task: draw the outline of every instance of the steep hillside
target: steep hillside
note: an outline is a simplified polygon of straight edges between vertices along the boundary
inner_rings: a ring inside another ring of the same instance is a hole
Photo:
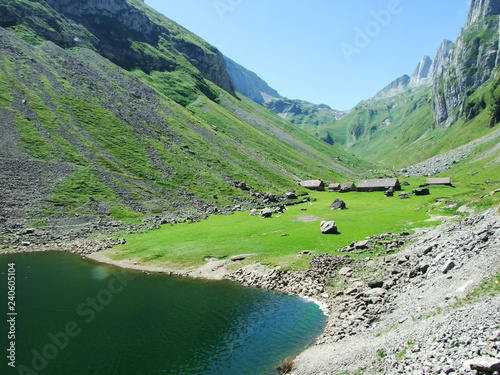
[[[124,28],[131,13],[153,29],[167,20],[140,2],[52,2],[53,8],[44,3],[21,1],[0,4],[0,22],[9,29],[0,28],[0,148],[0,233],[15,233],[31,227],[64,228],[69,236],[117,227],[113,219],[133,223],[154,215],[168,221],[179,218],[195,220],[216,212],[230,212],[235,204],[253,205],[282,200],[282,194],[289,188],[301,189],[294,181],[313,178],[335,181],[352,174],[352,165],[368,165],[321,141],[246,98],[236,98],[231,86],[224,90],[224,80],[209,80],[210,73],[196,66],[202,62],[172,46],[192,43],[191,50],[202,51],[223,67],[223,60],[216,50],[178,26],[177,34],[169,29],[170,42],[157,46],[158,56],[148,46],[135,52],[136,41],[127,38],[128,47],[121,45],[112,32],[106,38],[90,25],[91,14],[104,21],[110,11]],[[177,63],[176,70],[160,70],[168,58]],[[131,55],[126,60],[120,52],[122,48]],[[140,33],[125,29],[129,34],[141,38]],[[136,27],[138,20],[128,20]],[[165,82],[167,76],[176,78]],[[81,16],[82,23],[75,22]]]
[[[226,57],[227,70],[236,90],[237,91],[255,102],[264,106],[283,118],[298,126],[314,136],[319,138],[325,142],[333,145],[334,141],[332,136],[326,128],[345,116],[346,112],[333,110],[329,106],[322,104],[318,105],[302,100],[291,99],[283,97],[256,74],[247,69]]]
[[[224,58],[217,49],[172,21],[155,11],[139,0],[127,0],[109,1],[59,0],[37,1],[20,0],[20,1],[0,3],[0,25],[26,40],[35,44],[48,39],[63,48],[89,48],[125,69],[134,72],[142,78],[151,78],[149,83],[180,104],[186,105],[196,100],[197,94],[202,93],[215,101],[218,97],[218,90],[208,85],[207,80],[235,96],[234,89],[226,69]]]

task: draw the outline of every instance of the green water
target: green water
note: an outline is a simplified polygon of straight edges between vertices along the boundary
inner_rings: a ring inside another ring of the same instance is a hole
[[[3,322],[0,326],[0,334],[3,354],[0,360],[0,374],[107,375],[158,374],[217,374],[245,375],[273,374],[275,366],[286,357],[295,355],[311,344],[323,328],[325,318],[318,306],[299,298],[241,286],[235,283],[205,281],[174,277],[158,274],[149,276],[139,272],[96,263],[68,253],[33,253],[0,256],[0,312]],[[15,295],[8,296],[8,279],[9,263],[15,263]],[[12,340],[15,345],[15,368],[10,366],[13,358],[8,358]],[[15,338],[8,338],[9,333],[15,334]]]

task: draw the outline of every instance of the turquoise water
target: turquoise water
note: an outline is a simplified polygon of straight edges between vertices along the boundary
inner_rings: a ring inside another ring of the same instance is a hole
[[[0,358],[0,374],[107,375],[170,374],[223,374],[254,375],[275,373],[274,369],[285,357],[295,355],[311,344],[323,328],[325,317],[317,305],[300,298],[242,286],[231,282],[194,280],[158,274],[146,275],[140,272],[104,265],[67,253],[32,253],[0,256],[0,311],[3,323],[0,327],[0,334],[3,352],[8,353]],[[9,301],[8,288],[9,263],[15,263],[15,294]],[[8,365],[13,358],[8,359],[12,340],[15,350],[15,368]],[[7,336],[15,333],[13,340]],[[15,306],[9,304],[14,298]]]

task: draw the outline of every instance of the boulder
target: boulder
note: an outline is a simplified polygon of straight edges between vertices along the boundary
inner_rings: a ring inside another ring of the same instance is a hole
[[[455,267],[455,263],[454,262],[450,260],[445,264],[441,270],[442,273],[445,274],[449,272],[449,271]]]
[[[430,193],[428,188],[420,188],[412,190],[412,195],[416,196],[420,196],[429,195]]]
[[[408,193],[407,192],[403,192],[399,194],[398,197],[400,199],[408,199],[409,197]]]
[[[274,211],[269,208],[263,208],[260,213],[262,218],[271,218]]]
[[[339,271],[339,275],[346,276],[352,274],[352,269],[349,267],[346,266],[342,268]]]
[[[387,292],[387,290],[382,288],[375,288],[367,290],[363,294],[363,296],[367,298],[380,297],[380,298],[384,297]]]
[[[255,209],[251,209],[250,212],[250,216],[255,216],[259,215],[259,211],[258,210],[254,208]]]
[[[345,203],[342,199],[338,198],[337,197],[331,205],[331,209],[334,210],[342,210],[346,209],[346,205]]]
[[[279,214],[283,213],[286,209],[287,208],[283,205],[278,206],[274,207],[273,211],[275,214]]]
[[[339,234],[337,227],[334,221],[322,221],[320,224],[322,234]]]
[[[378,288],[382,288],[384,285],[384,281],[382,280],[370,280],[372,281],[368,281],[367,285],[371,288],[373,289]]]
[[[500,371],[500,360],[492,357],[481,356],[471,360],[469,360],[464,363],[464,367],[468,367],[472,370],[475,370],[481,372],[493,373],[495,371]]]

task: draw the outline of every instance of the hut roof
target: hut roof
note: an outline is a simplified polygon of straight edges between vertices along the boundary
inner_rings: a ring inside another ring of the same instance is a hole
[[[451,185],[451,179],[450,177],[447,177],[443,178],[427,178],[426,183],[426,184],[431,185]]]
[[[352,189],[356,187],[355,186],[354,182],[346,182],[342,184],[342,189],[344,190],[348,189]]]
[[[358,185],[358,189],[361,188],[388,188],[398,186],[399,182],[397,178],[393,178],[391,179],[379,179],[363,180],[359,181]]]
[[[327,187],[332,188],[340,188],[340,183],[332,183]]]
[[[300,184],[302,187],[311,188],[315,188],[319,187],[324,186],[324,184],[322,180],[304,180],[306,181],[301,181]]]

